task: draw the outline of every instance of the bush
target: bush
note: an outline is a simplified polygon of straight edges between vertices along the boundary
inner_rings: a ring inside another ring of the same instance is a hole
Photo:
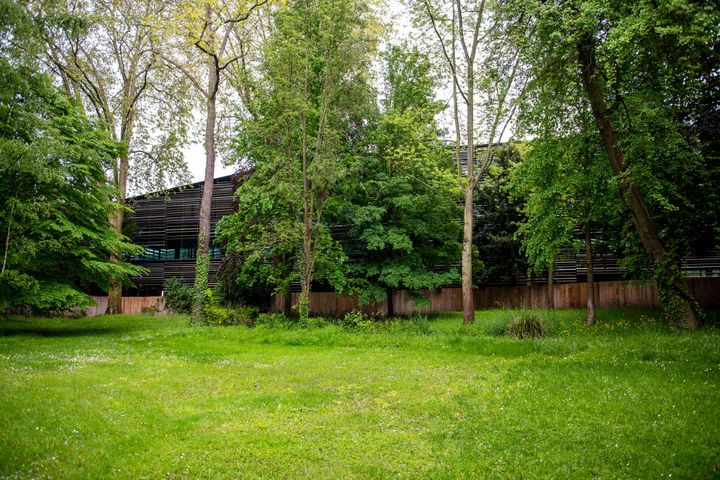
[[[262,326],[270,328],[281,327],[288,326],[292,324],[291,320],[284,315],[280,313],[261,313],[257,318],[255,322],[255,326]]]
[[[541,338],[546,336],[547,334],[543,320],[540,317],[536,312],[528,311],[523,311],[508,324],[505,328],[505,335],[511,337],[519,339],[536,338]]]
[[[228,314],[227,325],[234,325],[252,327],[255,323],[260,313],[260,308],[252,306],[244,307],[241,306],[228,309]]]
[[[357,328],[363,326],[368,320],[367,316],[361,312],[357,310],[353,310],[350,312],[346,313],[344,317],[337,322],[342,326],[350,328]]]
[[[227,308],[219,305],[212,290],[207,288],[204,293],[205,298],[204,307],[204,311],[206,322],[212,326],[245,326],[249,327],[253,326],[260,312],[259,308],[239,306],[240,307]]]
[[[164,287],[164,298],[166,307],[176,313],[188,314],[191,310],[193,292],[191,287],[182,283],[180,279],[174,277],[166,280]]]

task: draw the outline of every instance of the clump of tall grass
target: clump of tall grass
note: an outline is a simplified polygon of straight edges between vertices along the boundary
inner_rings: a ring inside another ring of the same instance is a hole
[[[543,320],[537,311],[530,310],[522,310],[518,312],[506,326],[504,332],[505,335],[517,339],[540,338],[546,337],[548,333]]]

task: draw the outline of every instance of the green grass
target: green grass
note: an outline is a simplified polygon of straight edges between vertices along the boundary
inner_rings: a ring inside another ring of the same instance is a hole
[[[592,330],[583,325],[583,311],[565,311],[545,315],[550,337],[537,340],[514,340],[497,335],[513,314],[501,311],[477,312],[478,324],[464,327],[457,313],[355,331],[333,325],[311,328],[189,328],[185,317],[114,316],[85,319],[0,320],[0,478],[669,478],[714,478],[720,461],[720,331],[711,328],[692,334],[674,332],[654,319],[655,311],[600,311],[600,324]]]

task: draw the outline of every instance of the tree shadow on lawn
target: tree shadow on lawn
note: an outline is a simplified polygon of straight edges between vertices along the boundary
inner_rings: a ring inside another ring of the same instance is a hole
[[[31,320],[5,319],[0,319],[0,337],[30,336],[54,338],[85,337],[113,335],[117,335],[139,330],[142,327],[126,324],[104,325],[100,326],[96,324],[84,326],[80,325],[68,325],[66,319],[57,319],[58,324],[54,324],[47,323],[39,324]]]

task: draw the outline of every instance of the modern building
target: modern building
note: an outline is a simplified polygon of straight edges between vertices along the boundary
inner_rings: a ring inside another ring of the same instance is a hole
[[[128,288],[124,294],[142,296],[159,295],[166,280],[173,277],[179,278],[186,283],[192,283],[194,279],[198,232],[198,217],[204,182],[198,182],[193,184],[175,188],[159,193],[153,193],[134,197],[127,200],[129,206],[135,211],[126,217],[124,230],[134,243],[145,248],[145,253],[132,259],[132,262],[148,269],[149,273],[145,276],[133,278],[135,286]],[[234,212],[233,193],[237,187],[237,182],[241,175],[228,175],[214,180],[211,211],[211,245],[210,286],[214,286],[214,280],[222,259],[219,247],[214,244],[215,236],[215,228],[219,219]]]

